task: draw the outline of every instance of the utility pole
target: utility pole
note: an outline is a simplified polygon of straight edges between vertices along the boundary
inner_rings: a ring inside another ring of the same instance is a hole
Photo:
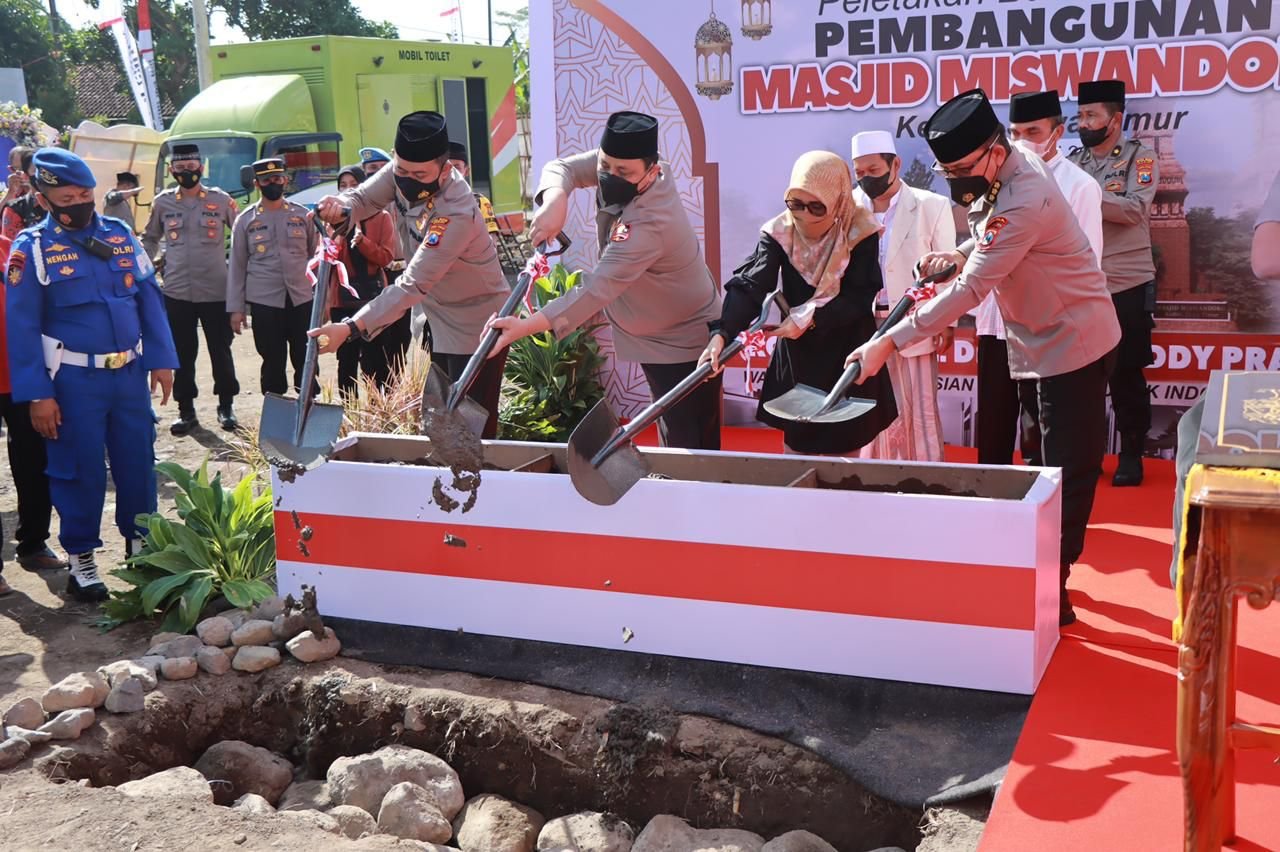
[[[209,40],[208,17],[204,0],[192,0],[192,7],[194,23],[195,47],[199,88],[203,90],[212,84],[211,70],[209,66]]]
[[[488,0],[487,4],[488,20],[488,42],[491,47],[494,44],[493,37],[493,9],[492,0]]]
[[[459,43],[465,44],[464,17],[462,0],[457,0],[458,4]]]
[[[57,27],[58,15],[56,4],[56,0],[48,0],[50,16],[50,22],[51,40],[54,56],[60,55],[60,39]]]

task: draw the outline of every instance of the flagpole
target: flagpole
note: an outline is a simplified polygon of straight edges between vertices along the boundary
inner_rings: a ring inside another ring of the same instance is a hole
[[[492,0],[487,0],[488,30],[488,42],[490,46],[493,46],[493,15]]]
[[[459,42],[465,45],[464,15],[462,0],[457,0],[459,35]]]

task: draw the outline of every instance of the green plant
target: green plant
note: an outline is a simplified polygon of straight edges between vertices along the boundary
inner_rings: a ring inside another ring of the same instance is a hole
[[[133,587],[124,592],[114,592],[104,605],[101,625],[109,629],[124,622],[164,613],[161,630],[186,633],[195,625],[207,601],[221,593],[232,606],[247,607],[276,593],[269,583],[275,572],[275,541],[270,488],[254,494],[255,474],[244,477],[232,490],[222,488],[220,473],[209,479],[207,461],[194,473],[170,462],[156,465],[156,471],[172,480],[180,489],[174,497],[179,520],[171,520],[158,513],[138,516],[138,523],[148,530],[141,552],[126,560],[126,566],[111,573]]]
[[[512,345],[505,370],[502,402],[499,412],[499,434],[506,439],[548,442],[565,442],[573,429],[605,394],[598,375],[604,361],[594,334],[601,324],[591,324],[558,339],[550,331],[526,337]],[[570,290],[581,279],[581,271],[570,272],[562,265],[556,265],[549,276],[538,278],[530,292],[539,309]]]

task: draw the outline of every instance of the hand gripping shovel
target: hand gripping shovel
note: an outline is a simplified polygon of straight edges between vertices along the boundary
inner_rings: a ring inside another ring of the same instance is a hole
[[[316,403],[311,392],[317,370],[319,338],[308,338],[298,397],[295,401],[271,392],[264,395],[259,432],[259,447],[269,462],[287,476],[311,470],[328,460],[342,423],[343,409],[341,405]],[[323,324],[326,302],[326,292],[333,262],[323,249],[317,271],[309,328],[318,328]],[[318,218],[313,220],[321,235],[322,245],[328,241]]]
[[[806,423],[836,423],[852,420],[872,410],[877,403],[872,400],[844,396],[848,389],[860,376],[861,364],[860,360],[847,367],[830,391],[826,392],[805,384],[800,384],[764,405],[765,411],[783,419]],[[950,278],[955,272],[955,266],[951,265],[939,272],[921,279],[896,304],[884,322],[870,339],[877,340],[904,318],[916,303],[932,297],[935,293],[931,285],[938,280]]]
[[[424,431],[432,440],[433,452],[449,465],[463,459],[473,460],[481,457],[480,437],[490,413],[479,403],[469,398],[467,394],[501,334],[500,329],[490,328],[471,357],[458,380],[450,385],[448,374],[437,364],[432,364],[427,376],[422,394],[421,409]],[[572,244],[567,236],[561,233],[556,239],[556,248],[550,251],[546,244],[540,247],[518,277],[516,285],[497,315],[500,319],[513,315],[531,287],[537,269],[545,264],[545,259],[563,254]]]
[[[712,366],[709,361],[694,371],[662,397],[654,401],[623,428],[605,400],[597,403],[573,431],[567,445],[568,470],[574,487],[582,497],[598,505],[613,505],[639,481],[650,473],[649,465],[632,443],[634,436],[647,428],[669,409],[678,403],[711,376]],[[765,325],[772,304],[777,303],[785,315],[788,310],[780,288],[767,297],[759,316],[749,328],[749,333],[758,331]],[[721,365],[744,348],[742,339],[734,339],[725,347],[720,356]]]

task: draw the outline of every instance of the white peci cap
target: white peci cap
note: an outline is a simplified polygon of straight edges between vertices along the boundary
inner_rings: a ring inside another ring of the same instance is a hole
[[[852,151],[851,158],[856,159],[862,156],[877,154],[897,154],[892,135],[886,131],[865,131],[852,136]]]

